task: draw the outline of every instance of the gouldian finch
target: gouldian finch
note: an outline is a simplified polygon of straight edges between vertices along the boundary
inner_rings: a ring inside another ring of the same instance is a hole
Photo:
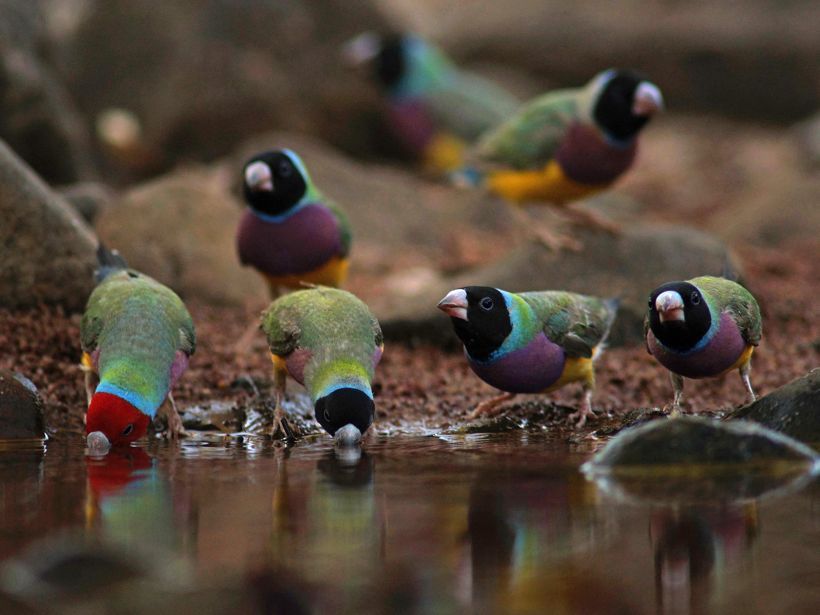
[[[595,384],[593,361],[600,355],[617,311],[618,299],[607,300],[561,291],[513,293],[489,287],[471,286],[450,291],[438,304],[439,308],[450,316],[456,333],[464,345],[465,354],[472,371],[485,382],[507,393],[479,405],[470,418],[489,413],[501,403],[520,393],[547,393],[572,382],[581,382],[585,392],[580,410],[570,418],[578,418],[578,427],[583,426],[592,413],[591,400]]]
[[[752,294],[739,284],[721,277],[702,276],[687,281],[669,282],[655,289],[649,297],[645,328],[647,350],[670,372],[674,393],[672,409],[675,414],[679,412],[682,399],[684,378],[698,379],[719,376],[737,368],[752,402],[755,396],[750,380],[751,358],[755,347],[759,345],[762,335],[762,322],[759,306]]]
[[[269,284],[274,297],[278,296],[280,287],[298,288],[303,282],[339,287],[346,278],[351,241],[350,225],[344,212],[332,202],[324,197],[313,183],[301,159],[292,151],[285,149],[264,152],[255,156],[245,164],[243,174],[245,199],[249,207],[244,213],[238,229],[237,244],[240,261],[257,269]]]
[[[86,391],[90,402],[86,415],[86,431],[90,448],[106,448],[111,445],[126,444],[144,436],[150,421],[165,402],[169,436],[175,438],[184,432],[170,390],[186,369],[196,343],[194,324],[182,300],[170,289],[142,273],[129,268],[117,252],[110,252],[101,245],[98,250],[99,267],[96,273],[97,285],[90,296],[81,323],[82,365],[86,373]],[[99,383],[94,390],[92,386],[92,372],[99,375]]]
[[[263,315],[261,326],[267,337],[274,366],[276,393],[274,435],[279,431],[292,438],[282,408],[287,374],[305,387],[314,406],[316,419],[338,444],[347,445],[358,443],[373,421],[375,409],[371,384],[376,366],[382,356],[383,338],[379,323],[365,304],[351,293],[326,287],[317,287],[288,294],[273,302]]]
[[[636,155],[638,135],[651,117],[663,107],[663,99],[658,87],[633,71],[611,69],[596,75],[585,87],[554,91],[532,100],[501,124],[482,136],[471,155],[472,165],[455,175],[456,182],[482,186],[512,203],[545,202],[559,205],[580,199],[605,189],[630,168]],[[614,226],[594,215],[576,210],[568,210],[577,220],[612,230]]]
[[[462,166],[466,145],[473,142],[483,133],[513,114],[520,105],[518,99],[498,85],[473,73],[459,68],[440,50],[420,37],[410,34],[380,36],[372,32],[366,32],[347,43],[344,51],[347,58],[353,64],[369,63],[376,81],[386,95],[388,125],[409,153],[415,155],[429,171],[443,175]]]

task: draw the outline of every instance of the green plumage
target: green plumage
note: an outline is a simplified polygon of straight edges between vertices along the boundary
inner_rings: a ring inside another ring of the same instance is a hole
[[[350,221],[345,211],[333,201],[322,195],[319,198],[321,203],[330,210],[336,219],[339,226],[340,239],[342,250],[341,257],[347,257],[350,253],[352,241],[352,233]]]
[[[195,351],[195,331],[191,317],[181,299],[170,289],[149,277],[132,270],[119,270],[108,275],[91,294],[81,324],[81,341],[83,350],[92,355],[98,351],[97,364],[101,382],[108,382],[133,393],[155,409],[163,402],[171,386],[171,374],[178,350],[189,356]]]
[[[451,131],[457,136],[469,142],[473,142],[490,128],[498,125],[517,111],[521,103],[504,89],[489,81],[467,71],[453,70],[433,88],[424,94],[424,99],[437,125],[442,126]]]
[[[348,292],[327,287],[318,287],[292,293],[274,301],[262,317],[261,327],[265,333],[272,353],[284,358],[297,351],[307,351],[309,357],[304,367],[304,383],[313,401],[322,396],[329,388],[344,382],[365,385],[369,389],[374,373],[374,361],[383,343],[382,333],[378,321],[363,302]]]
[[[521,292],[518,296],[531,307],[548,338],[563,348],[568,357],[589,358],[593,356],[595,348],[605,340],[616,315],[618,300],[608,300],[562,291]]]
[[[744,340],[748,344],[755,346],[759,345],[762,335],[762,320],[758,304],[752,294],[741,285],[725,278],[708,276],[701,276],[687,281],[700,289],[713,313],[719,314],[725,311],[732,316],[739,329]]]
[[[592,95],[587,88],[560,90],[543,95],[526,104],[514,115],[482,137],[476,147],[475,155],[479,162],[493,163],[521,170],[539,168],[551,160],[571,124],[576,121],[589,121]]]

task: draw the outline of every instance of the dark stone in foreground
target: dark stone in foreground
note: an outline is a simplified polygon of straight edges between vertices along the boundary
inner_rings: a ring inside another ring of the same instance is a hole
[[[44,434],[42,401],[35,386],[28,379],[21,375],[7,370],[0,370],[0,439],[12,439],[43,438]]]
[[[679,466],[683,464],[694,466],[736,464],[755,464],[785,461],[811,465],[820,459],[810,448],[788,437],[751,422],[725,422],[689,416],[684,416],[672,419],[654,421],[624,431],[615,438],[585,466],[590,471],[617,471],[622,469],[649,468],[660,466]]]
[[[805,442],[814,444],[816,449],[820,442],[820,368],[815,368],[806,375],[781,387],[752,403],[738,409],[729,417],[733,419],[745,419],[759,423],[769,428]]]
[[[604,492],[620,499],[649,504],[696,504],[737,502],[785,492],[803,486],[820,468],[820,458],[808,447],[788,437],[751,422],[724,422],[696,417],[682,417],[668,420],[656,420],[623,431],[590,461],[582,466],[582,470]]]

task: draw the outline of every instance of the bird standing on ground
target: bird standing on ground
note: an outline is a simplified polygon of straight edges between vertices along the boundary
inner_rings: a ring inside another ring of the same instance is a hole
[[[285,149],[262,152],[245,163],[243,174],[243,187],[245,199],[249,207],[244,213],[238,229],[237,244],[240,261],[255,268],[268,281],[274,299],[283,288],[298,288],[304,282],[338,287],[345,281],[351,244],[351,234],[349,222],[343,211],[331,201],[324,197],[313,183],[301,159],[292,151]]]
[[[196,343],[194,324],[182,300],[170,289],[149,277],[128,267],[120,255],[101,246],[98,250],[99,269],[96,274],[98,284],[90,296],[81,323],[82,365],[86,375],[86,393],[90,402],[85,419],[89,445],[105,449],[109,445],[126,444],[144,436],[150,421],[162,405],[168,420],[168,435],[175,439],[184,432],[170,391],[187,367]],[[100,376],[96,389],[92,385],[93,372]]]
[[[513,293],[489,287],[472,286],[450,291],[437,306],[450,316],[456,333],[462,342],[470,368],[485,382],[505,392],[502,396],[481,403],[472,413],[471,418],[489,414],[502,402],[512,398],[519,393],[548,393],[572,382],[582,382],[584,395],[580,409],[571,418],[577,417],[580,428],[592,414],[591,400],[595,385],[593,362],[600,354],[616,314],[618,302],[561,291]]]
[[[346,44],[344,51],[349,62],[357,65],[367,63],[372,67],[375,79],[385,93],[387,100],[387,124],[406,150],[422,162],[426,170],[443,175],[460,167],[466,147],[483,133],[509,117],[520,105],[520,101],[497,84],[458,67],[437,48],[419,37],[411,34],[380,36],[372,32],[365,32]]]
[[[357,444],[373,422],[375,409],[371,383],[383,350],[383,337],[378,321],[363,302],[347,291],[322,287],[293,292],[274,301],[263,315],[261,326],[267,337],[274,366],[276,397],[274,436],[279,432],[292,439],[282,406],[287,375],[305,386],[314,406],[316,419],[339,445]]]
[[[762,336],[762,321],[759,306],[752,294],[738,283],[720,277],[702,276],[686,281],[670,282],[655,289],[649,297],[645,328],[647,350],[669,371],[674,390],[672,412],[679,413],[682,400],[684,378],[698,379],[719,376],[737,368],[752,402],[756,398],[750,381],[751,357]]]
[[[636,154],[639,134],[651,117],[663,107],[663,99],[658,87],[634,71],[611,69],[596,75],[585,87],[549,92],[527,103],[516,113],[482,137],[471,154],[471,163],[453,176],[457,183],[481,186],[512,203],[545,202],[561,206],[606,189],[631,167]],[[566,209],[576,221],[610,230],[618,229],[612,223],[590,213],[574,209]],[[545,232],[543,240],[553,246],[574,244]]]

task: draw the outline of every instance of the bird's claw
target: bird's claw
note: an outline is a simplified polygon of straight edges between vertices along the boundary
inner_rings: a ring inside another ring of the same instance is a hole
[[[595,417],[595,412],[590,408],[582,408],[577,411],[572,413],[568,416],[568,420],[572,421],[578,419],[577,423],[575,424],[575,428],[579,429],[585,426],[588,418]]]

